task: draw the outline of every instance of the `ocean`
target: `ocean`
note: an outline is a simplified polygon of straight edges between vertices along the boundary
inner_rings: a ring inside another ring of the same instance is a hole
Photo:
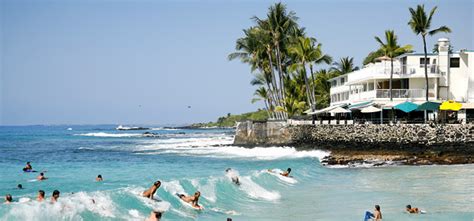
[[[154,137],[142,137],[143,131],[117,131],[113,125],[95,125],[89,126],[65,125],[59,126],[36,126],[0,127],[0,193],[2,200],[0,207],[0,220],[144,220],[152,210],[164,211],[163,220],[225,220],[230,217],[234,220],[322,220],[348,221],[362,220],[366,211],[373,211],[374,205],[380,205],[384,220],[453,220],[472,221],[474,217],[474,165],[392,166],[376,167],[369,165],[361,165],[353,167],[329,167],[321,165],[320,160],[329,153],[319,149],[299,151],[292,147],[247,148],[232,146],[234,131],[229,129],[183,129],[153,128],[148,130]],[[177,198],[175,193],[192,194],[199,190],[202,195],[199,201],[204,210],[195,210]],[[140,194],[158,180],[162,183],[155,196],[157,200],[144,199]],[[31,162],[34,170],[45,171],[46,181],[36,181],[37,173],[26,173],[21,170],[27,161]],[[403,210],[407,204],[426,210],[426,214],[407,214]],[[240,178],[240,185],[235,185],[224,171],[230,167]],[[46,191],[47,202],[39,203],[34,200],[39,189]],[[267,170],[279,171],[291,167],[291,178],[286,178]],[[59,190],[61,194],[58,202],[54,204],[48,203],[53,190]],[[7,194],[12,194],[14,203],[3,205],[3,197]],[[103,183],[94,181],[98,173],[104,177]],[[21,183],[24,189],[15,188]]]

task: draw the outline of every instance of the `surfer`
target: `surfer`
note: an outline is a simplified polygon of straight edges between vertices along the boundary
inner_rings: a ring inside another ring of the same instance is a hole
[[[60,192],[58,190],[54,190],[51,198],[51,203],[53,203],[57,202],[60,195]]]
[[[372,213],[368,211],[366,211],[364,221],[368,221],[370,220],[377,221],[381,221],[382,219],[382,214],[380,210],[380,206],[379,205],[375,205],[375,208],[374,213]]]
[[[146,221],[160,221],[162,216],[162,212],[158,211],[152,211],[149,217]]]
[[[407,205],[406,207],[406,211],[409,213],[420,213],[420,210],[417,208],[416,207],[412,208],[411,205]]]
[[[233,170],[230,168],[228,168],[225,170],[227,174],[228,174],[234,184],[235,183],[236,185],[240,185],[241,184],[239,180],[238,174]]]
[[[38,192],[37,201],[41,202],[44,201],[45,197],[45,192],[43,190],[39,190]]]
[[[150,188],[142,193],[142,196],[148,198],[153,199],[153,197],[158,188],[161,186],[161,181],[156,181]]]
[[[103,179],[101,175],[100,174],[96,177],[96,181],[99,182],[103,181]]]
[[[48,178],[45,177],[43,172],[41,172],[39,176],[38,175],[37,180],[42,181],[42,180],[46,180]]]
[[[282,176],[289,177],[289,175],[291,172],[291,168],[288,168],[287,171],[286,171],[282,173],[279,174]]]
[[[27,162],[25,167],[23,169],[24,172],[37,172],[35,171],[34,171],[32,167],[30,162]]]
[[[202,208],[198,203],[199,198],[201,194],[199,191],[196,191],[194,195],[192,196],[186,196],[183,194],[177,194],[178,197],[185,202],[192,204],[190,205],[197,209],[202,209]]]
[[[9,204],[12,203],[13,199],[11,195],[12,194],[6,194],[5,199],[5,204]]]

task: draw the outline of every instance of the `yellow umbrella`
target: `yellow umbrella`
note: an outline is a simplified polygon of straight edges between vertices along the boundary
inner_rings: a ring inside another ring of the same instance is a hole
[[[440,105],[439,109],[441,110],[445,110],[458,111],[462,108],[462,104],[460,103],[458,103],[452,100],[449,100],[444,102]]]

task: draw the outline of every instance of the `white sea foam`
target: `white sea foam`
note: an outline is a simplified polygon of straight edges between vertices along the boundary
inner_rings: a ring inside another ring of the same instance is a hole
[[[330,154],[329,152],[318,150],[299,151],[292,147],[262,147],[248,148],[233,146],[210,146],[210,144],[221,144],[223,143],[215,140],[198,139],[198,140],[191,142],[156,144],[142,148],[141,150],[146,150],[150,151],[142,154],[174,154],[188,156],[197,156],[223,158],[248,158],[260,160],[268,160],[283,159],[287,158],[291,159],[300,158],[317,158],[320,160]],[[228,139],[223,141],[228,145]]]
[[[260,186],[251,180],[250,176],[245,176],[240,178],[241,182],[240,189],[244,191],[249,197],[256,199],[261,199],[270,201],[274,201],[280,199],[281,196],[279,192],[274,191],[269,191]]]
[[[60,197],[58,202],[53,204],[46,202],[28,201],[12,205],[12,209],[2,216],[0,216],[0,219],[11,220],[82,220],[80,213],[85,211],[89,211],[102,217],[114,218],[117,211],[113,202],[107,194],[100,192],[87,193],[83,192],[79,192],[77,193]]]
[[[99,132],[95,132],[97,133],[92,133],[76,134],[77,136],[81,136],[98,137],[137,137],[142,136],[142,134],[134,133],[111,133]]]
[[[217,198],[216,193],[216,183],[218,179],[214,177],[210,177],[212,178],[207,179],[206,183],[202,185],[197,179],[193,179],[191,180],[191,184],[198,190],[201,192],[202,196],[211,202],[215,203]]]

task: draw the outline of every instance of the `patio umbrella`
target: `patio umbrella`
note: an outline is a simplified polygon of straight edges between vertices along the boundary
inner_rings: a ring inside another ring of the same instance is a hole
[[[361,113],[372,113],[379,112],[382,110],[373,106],[369,106],[367,107],[366,107],[362,109],[361,108]]]
[[[415,110],[420,111],[426,111],[424,110],[430,111],[434,111],[439,110],[439,108],[441,104],[437,102],[427,101],[419,105],[417,109]]]
[[[407,102],[404,102],[393,107],[396,109],[403,111],[403,112],[408,113],[417,109],[418,107],[418,105],[414,103],[406,101]]]
[[[452,100],[447,100],[449,101],[446,101],[441,104],[439,109],[441,110],[445,110],[458,111],[462,108],[462,104],[460,103],[458,103]]]
[[[342,107],[338,107],[328,112],[336,114],[341,113],[351,113],[351,111],[343,108]]]

